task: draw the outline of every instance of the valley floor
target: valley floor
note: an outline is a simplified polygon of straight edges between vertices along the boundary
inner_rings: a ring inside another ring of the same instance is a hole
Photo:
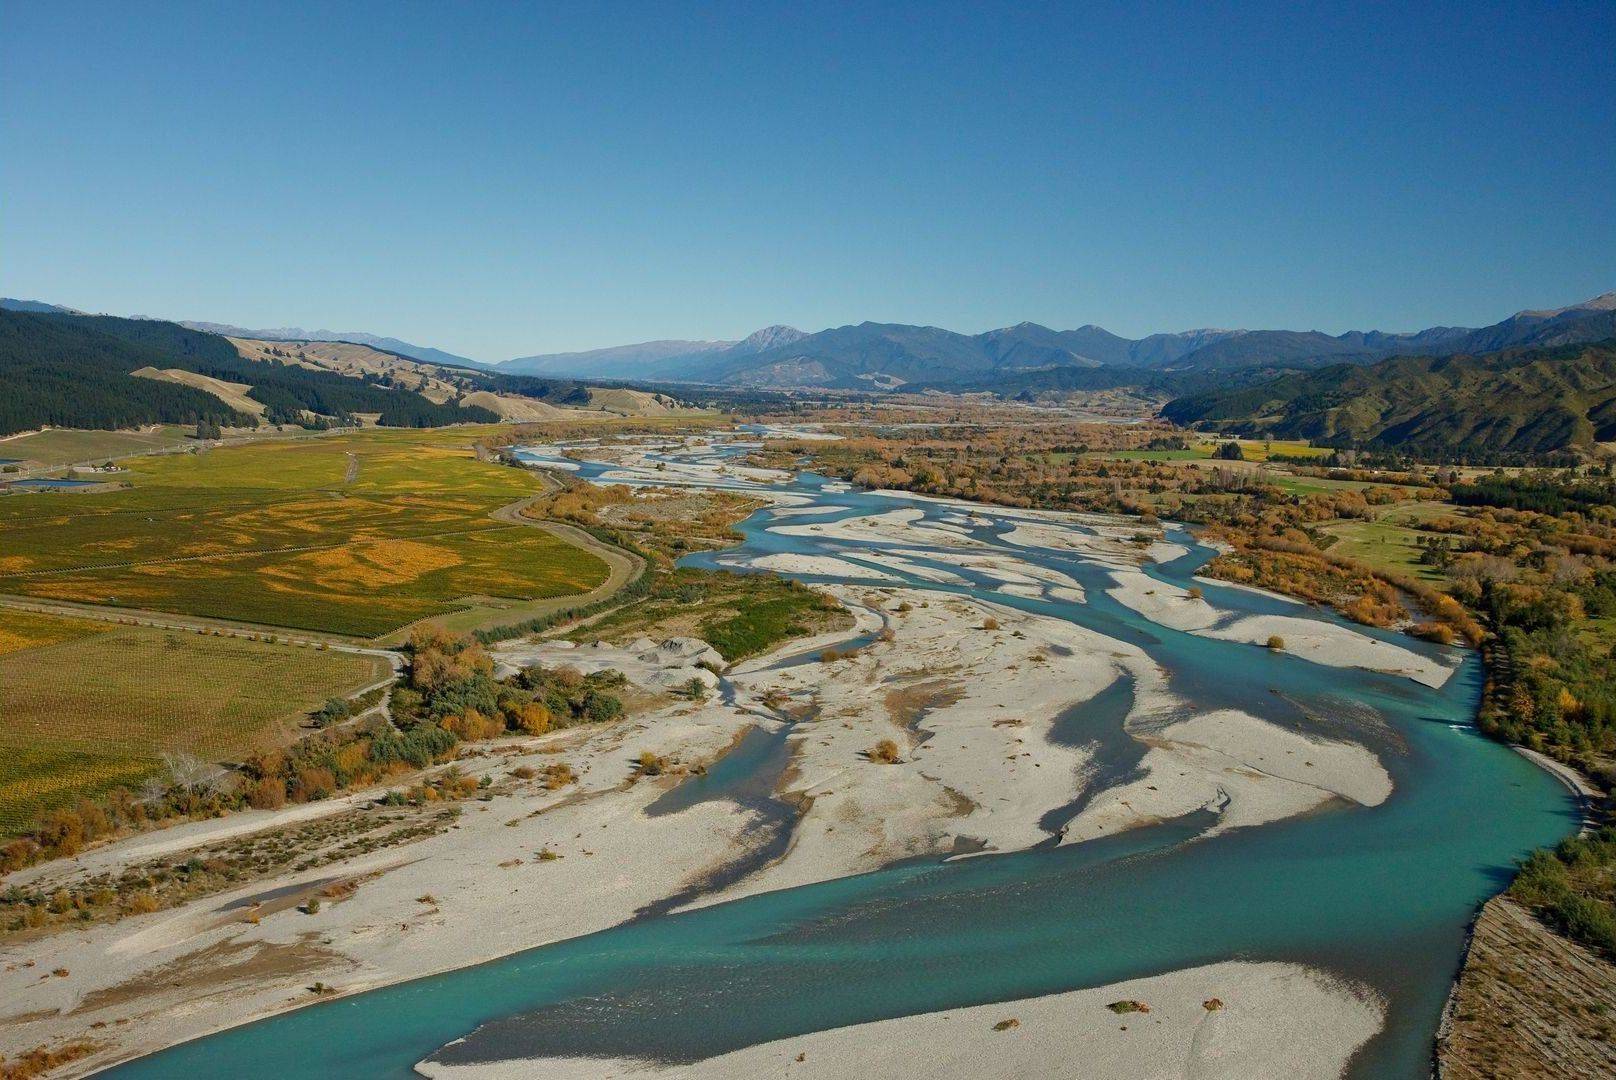
[[[1197,812],[1217,813],[1216,832],[1250,827],[1340,804],[1381,805],[1393,783],[1373,749],[1290,731],[1233,708],[1203,710],[1170,694],[1162,668],[1140,647],[1056,617],[943,589],[964,572],[994,581],[1004,598],[1082,600],[1081,583],[1013,551],[1069,544],[1113,569],[1114,601],[1166,628],[1257,646],[1282,629],[1295,655],[1320,666],[1373,668],[1437,687],[1453,673],[1449,663],[1321,620],[1269,615],[1214,617],[1200,597],[1143,576],[1134,523],[1088,516],[1082,534],[1057,527],[1074,516],[1010,510],[1009,549],[980,550],[968,503],[947,504],[957,520],[927,526],[909,511],[797,524],[782,514],[771,531],[886,544],[881,554],[718,556],[720,565],[853,578],[817,586],[850,611],[854,627],[798,639],[714,675],[713,653],[694,640],[624,642],[602,650],[560,642],[516,642],[490,650],[509,664],[606,663],[636,683],[649,705],[621,723],[479,743],[457,764],[487,787],[465,802],[404,808],[381,805],[373,792],[129,838],[12,878],[46,890],[93,874],[170,865],[256,842],[300,847],[292,868],[176,908],[56,933],[14,936],[0,952],[0,1046],[7,1055],[86,1040],[89,1051],[62,1072],[74,1076],[264,1016],[603,930],[647,913],[682,910],[879,869],[897,862],[1092,840]],[[1385,1023],[1385,1004],[1367,988],[1301,965],[1228,961],[1075,992],[885,1020],[757,1045],[686,1066],[600,1058],[420,1064],[427,1076],[743,1077],[778,1071],[811,1076],[1060,1076],[1078,1061],[1094,1075],[1129,1077],[1336,1076]],[[1144,748],[1135,768],[1100,784],[1098,747],[1052,737],[1059,720],[1125,679],[1134,697],[1126,731]],[[785,749],[756,799],[689,793],[748,738],[777,738]],[[564,764],[576,782],[547,786],[546,771]],[[1157,539],[1154,555],[1165,561],[1185,552]],[[693,681],[719,693],[673,697]]]
[[[1069,794],[1086,756],[1041,737],[1056,715],[1109,680],[1112,658],[1071,637],[1071,625],[1005,608],[899,590],[839,590],[865,634],[895,621],[899,636],[831,666],[774,667],[778,656],[757,657],[729,672],[735,703],[671,703],[617,725],[493,743],[461,763],[473,777],[489,776],[488,800],[414,812],[377,807],[373,794],[201,823],[128,839],[15,877],[35,888],[131,866],[174,864],[266,834],[307,845],[311,869],[283,873],[167,911],[9,943],[0,955],[0,1043],[9,1053],[88,1038],[98,1049],[68,1069],[73,1074],[319,999],[312,986],[348,994],[604,929],[675,898],[697,905],[877,868],[901,857],[949,852],[964,834],[1005,850],[1043,840],[1038,817]],[[926,1046],[937,1075],[1032,1075],[1019,1065],[1091,1054],[1108,1075],[1331,1075],[1379,1025],[1379,1006],[1360,991],[1288,964],[1225,964],[1079,993],[898,1020],[752,1048],[671,1075],[746,1076],[780,1058],[806,1052],[813,1074],[841,1075],[854,1048]],[[1259,747],[1211,721],[1178,756],[1164,737],[1163,797],[1195,804],[1231,784],[1248,822],[1304,809],[1330,790],[1358,792],[1363,764],[1320,754],[1306,785],[1251,779]],[[751,729],[786,730],[793,707],[812,707],[820,717],[793,736],[792,772],[779,781],[802,811],[787,853],[737,876],[773,837],[767,823],[729,799],[698,800],[669,814],[656,809],[692,768],[715,761]],[[638,665],[614,664],[655,691],[700,674],[701,651],[663,649]],[[345,837],[414,829],[420,834],[331,862],[316,856]],[[862,754],[882,738],[923,729],[934,737],[905,751],[906,764],[881,765]],[[579,783],[553,792],[521,771],[566,763]],[[1107,802],[1084,825],[1095,836],[1138,820]],[[595,1061],[556,1063],[556,1075],[616,1075],[619,1064]],[[647,751],[670,761],[669,776],[635,778],[633,762]],[[912,1054],[869,1058],[870,1075],[902,1075]],[[848,638],[847,632],[790,643],[783,654],[811,653]],[[1118,1017],[1103,1006],[1122,997],[1146,1000],[1151,1013]]]

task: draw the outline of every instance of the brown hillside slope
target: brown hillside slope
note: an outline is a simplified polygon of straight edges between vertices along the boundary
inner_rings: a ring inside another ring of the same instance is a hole
[[[332,371],[350,377],[390,375],[403,388],[417,391],[433,402],[444,403],[465,392],[470,387],[460,381],[462,374],[455,369],[413,360],[363,345],[341,342],[303,342],[228,338],[244,358]],[[485,390],[465,394],[463,404],[489,409],[504,419],[516,421],[537,421],[565,419],[575,415],[573,411],[519,395],[499,394]]]
[[[211,394],[239,412],[259,416],[265,412],[266,405],[246,396],[252,387],[247,384],[228,382],[197,373],[180,369],[159,369],[147,366],[131,372],[132,376],[187,385]]]

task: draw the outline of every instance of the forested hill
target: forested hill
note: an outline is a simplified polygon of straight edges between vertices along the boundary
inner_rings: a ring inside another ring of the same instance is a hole
[[[212,395],[192,387],[135,377],[128,373],[146,366],[176,367],[171,358],[156,350],[90,329],[82,320],[62,321],[52,316],[0,311],[0,428],[1,435],[45,426],[112,429],[156,422],[188,424],[203,421],[225,424],[250,423]]]
[[[1173,400],[1163,414],[1175,422],[1239,434],[1310,439],[1322,445],[1394,450],[1453,461],[1495,461],[1591,448],[1594,443],[1616,439],[1616,342],[1615,338],[1591,344],[1500,351],[1476,356],[1400,357],[1365,366],[1341,365],[1285,375],[1263,384],[1196,394]]]
[[[179,369],[250,387],[247,396],[265,406],[263,418],[270,422],[309,423],[309,413],[343,422],[357,414],[378,414],[381,425],[416,427],[499,419],[487,409],[435,403],[415,392],[333,372],[243,358],[227,339],[164,321],[0,310],[0,375],[7,391],[0,399],[0,435],[45,426],[115,428],[158,422],[191,424],[200,420],[230,425],[254,425],[258,418],[236,412],[215,396],[192,387],[133,376],[140,368]]]

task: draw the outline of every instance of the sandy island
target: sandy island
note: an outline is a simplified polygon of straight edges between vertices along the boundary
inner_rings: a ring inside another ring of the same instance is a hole
[[[1079,991],[874,1022],[765,1043],[688,1065],[666,1065],[631,1059],[559,1058],[451,1066],[427,1060],[416,1068],[435,1080],[599,1080],[638,1078],[661,1080],[742,1080],[773,1075],[830,1080],[909,1080],[919,1076],[1015,1080],[1067,1080],[1075,1075],[1116,1080],[1249,1080],[1256,1077],[1335,1078],[1355,1050],[1380,1029],[1384,1008],[1370,992],[1313,969],[1290,964],[1228,962]],[[1122,1000],[1148,1004],[1150,1012],[1116,1013],[1107,1007]]]

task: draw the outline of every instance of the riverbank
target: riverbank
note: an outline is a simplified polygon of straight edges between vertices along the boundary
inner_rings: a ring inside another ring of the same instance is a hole
[[[1616,965],[1547,928],[1530,912],[1505,894],[1488,901],[1475,922],[1464,967],[1457,982],[1438,1042],[1435,1060],[1438,1080],[1492,1080],[1497,1077],[1588,1077],[1616,1075]]]
[[[718,757],[751,724],[750,718],[732,707],[671,705],[606,730],[572,729],[535,739],[503,741],[460,763],[473,780],[489,779],[485,797],[456,805],[451,822],[403,844],[260,880],[171,910],[7,944],[0,952],[0,1045],[7,1054],[88,1037],[99,1051],[69,1068],[73,1075],[330,996],[321,987],[342,995],[464,966],[621,923],[747,847],[748,815],[729,803],[703,804],[675,817],[649,818],[644,812],[675,780],[636,780],[634,764],[641,754],[670,755],[690,765]],[[92,861],[51,863],[33,884],[44,889],[79,875],[146,866],[154,854],[171,866],[209,856],[213,843],[239,843],[239,834],[197,828],[165,837],[159,851],[146,836],[98,848]],[[307,814],[301,807],[256,819],[260,834],[277,834]],[[336,808],[328,822],[383,814],[373,797]],[[543,779],[555,765],[569,769],[577,781],[551,790]],[[338,882],[355,882],[355,889],[326,896],[326,887]]]
[[[1594,805],[1606,798],[1606,793],[1602,791],[1581,772],[1528,747],[1512,744],[1514,750],[1554,776],[1576,795],[1582,810],[1585,829]]]
[[[1463,962],[1445,1011],[1434,1058],[1438,1080],[1480,1080],[1497,1076],[1581,1077],[1616,1073],[1616,1000],[1616,963],[1551,926],[1508,892],[1486,902],[1472,925]],[[1526,747],[1514,746],[1516,752],[1553,776],[1575,795],[1584,837],[1593,829],[1606,795],[1581,772]]]

